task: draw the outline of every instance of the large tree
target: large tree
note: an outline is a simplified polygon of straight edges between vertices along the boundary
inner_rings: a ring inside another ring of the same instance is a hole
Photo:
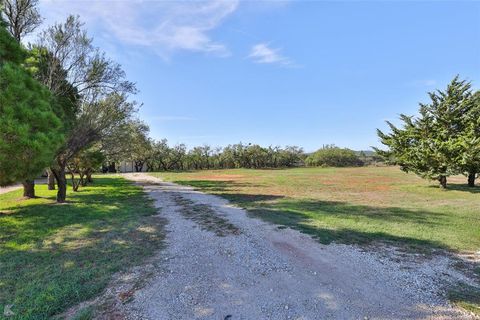
[[[23,37],[33,31],[42,23],[42,19],[37,9],[38,0],[3,0],[3,7],[2,14],[5,18],[7,22],[7,26],[9,31],[19,43]],[[2,0],[0,0],[0,5],[1,7]]]
[[[35,197],[33,180],[50,162],[63,139],[61,132],[62,124],[60,120],[53,111],[53,100],[49,91],[29,74],[22,65],[27,54],[10,34],[0,19],[0,185],[4,185],[19,181],[24,183],[24,195],[28,197]]]
[[[53,54],[41,47],[34,45],[29,49],[29,56],[26,61],[26,65],[31,73],[38,80],[48,86],[54,99],[54,111],[58,117],[62,120],[64,130],[63,134],[66,135],[71,131],[75,121],[75,117],[78,107],[79,96],[75,87],[69,83],[67,79],[68,73],[62,68],[60,64],[56,64],[52,65]],[[49,190],[55,190],[55,180],[50,164],[47,169],[48,185]],[[46,79],[54,79],[47,82]],[[52,158],[52,164],[54,163]]]
[[[42,20],[37,8],[38,0],[7,0],[3,1],[0,1],[0,16],[5,17],[7,28],[13,37],[19,42],[23,39],[22,38],[32,32],[41,24]],[[48,185],[49,189],[54,189],[54,180],[50,170],[47,168],[48,176]],[[33,190],[31,193],[34,193],[34,185],[33,181],[24,183],[24,189]],[[29,68],[30,72],[35,68]],[[30,50],[30,53],[34,52],[34,50]]]
[[[130,139],[128,143],[130,147],[130,158],[134,163],[136,172],[140,172],[143,170],[144,166],[151,154],[152,147],[152,143],[149,137],[149,129],[148,125],[141,121],[137,121],[130,122]]]
[[[392,132],[388,133],[377,130],[381,143],[388,147],[388,150],[375,150],[390,163],[399,165],[405,172],[413,172],[420,176],[425,178],[438,180],[442,188],[447,188],[447,176],[459,173],[463,169],[467,171],[471,170],[467,164],[471,162],[465,159],[465,146],[461,146],[466,142],[466,130],[471,124],[472,109],[473,104],[470,89],[470,82],[460,81],[457,75],[451,82],[445,91],[438,91],[429,93],[430,103],[420,104],[419,113],[417,117],[401,115],[402,127],[398,127],[387,121]],[[460,163],[464,159],[464,166]]]
[[[63,97],[64,106],[69,104],[72,96],[76,96],[75,108],[67,107],[64,111],[70,121],[66,135],[66,142],[59,150],[51,169],[56,179],[58,187],[57,202],[64,202],[66,198],[66,178],[65,173],[67,163],[83,150],[98,142],[105,136],[113,133],[117,128],[125,123],[136,109],[136,104],[128,101],[128,95],[136,92],[135,85],[125,79],[125,73],[118,64],[110,60],[97,48],[92,45],[92,39],[88,37],[78,17],[70,16],[64,23],[56,24],[50,27],[42,33],[36,46],[40,50],[49,53],[42,56],[41,70],[38,74],[38,78],[58,97]],[[69,85],[65,86],[65,80]]]

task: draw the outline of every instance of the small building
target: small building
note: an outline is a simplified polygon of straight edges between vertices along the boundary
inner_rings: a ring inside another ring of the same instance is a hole
[[[117,168],[118,172],[123,173],[125,173],[136,172],[135,167],[135,163],[132,161],[121,161],[118,166]],[[141,172],[145,172],[147,171],[147,167],[145,163],[142,168]]]

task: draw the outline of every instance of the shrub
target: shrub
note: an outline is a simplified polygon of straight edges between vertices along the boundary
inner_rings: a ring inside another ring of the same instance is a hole
[[[364,164],[363,162],[354,151],[346,148],[340,148],[333,145],[327,145],[308,156],[304,163],[308,166],[338,167],[363,166]]]

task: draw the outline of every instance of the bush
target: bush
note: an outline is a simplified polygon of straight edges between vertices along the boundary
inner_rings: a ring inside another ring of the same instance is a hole
[[[333,145],[328,145],[318,150],[309,156],[308,156],[304,163],[308,166],[338,167],[363,166],[364,164],[363,162],[354,151],[346,148],[340,148]]]

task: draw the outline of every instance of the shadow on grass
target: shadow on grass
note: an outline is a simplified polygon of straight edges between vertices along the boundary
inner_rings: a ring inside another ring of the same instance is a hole
[[[451,223],[449,216],[441,212],[434,212],[423,210],[414,210],[396,207],[384,207],[360,205],[337,201],[323,201],[308,199],[293,199],[278,195],[238,193],[239,183],[230,181],[177,181],[182,184],[192,186],[196,189],[223,197],[232,203],[247,210],[251,216],[259,218],[282,227],[291,227],[312,236],[322,243],[327,244],[334,242],[349,244],[369,244],[380,241],[410,247],[416,250],[426,251],[431,248],[446,249],[451,249],[440,241],[423,238],[420,230],[424,228],[447,228]]]
[[[471,193],[475,194],[480,193],[480,186],[470,187],[466,184],[448,184],[446,189],[441,190],[446,192],[451,191],[459,191]],[[439,187],[434,185],[430,185],[429,188],[439,189]]]
[[[274,195],[258,194],[250,194],[228,193],[215,193],[215,195],[222,197],[239,206],[246,206],[260,204],[264,205],[267,203],[274,203],[274,202],[285,198],[285,196]]]
[[[0,311],[6,304],[14,304],[12,310],[15,314],[11,319],[47,319],[68,307],[90,298],[99,293],[109,282],[113,273],[136,264],[162,246],[164,237],[163,226],[166,222],[153,216],[156,212],[140,189],[120,178],[97,178],[93,187],[83,188],[82,192],[69,194],[70,203],[62,205],[52,203],[40,204],[25,201],[20,207],[14,206],[4,209],[15,211],[14,215],[0,216]]]
[[[333,212],[326,208],[319,208],[318,212],[311,214],[306,214],[296,210],[294,211],[280,208],[276,209],[272,208],[247,208],[250,215],[268,222],[284,227],[289,227],[300,231],[311,236],[323,244],[329,244],[333,242],[347,244],[353,244],[368,245],[377,242],[389,243],[391,244],[405,246],[410,249],[424,251],[430,248],[447,249],[449,248],[439,241],[428,240],[409,236],[402,236],[396,235],[383,231],[367,231],[355,227],[355,218],[351,217],[352,213],[340,213],[345,215],[345,219],[350,219],[352,223],[346,223],[351,227],[343,227],[335,226],[335,221],[330,221],[325,224],[325,219],[344,219],[338,216],[340,206],[343,210],[349,210],[350,206],[341,206],[335,203]],[[360,219],[366,220],[365,216]],[[331,203],[328,207],[332,208]],[[404,217],[401,219],[408,219]]]
[[[464,309],[473,313],[477,316],[480,316],[480,290],[478,287],[474,287],[464,283],[460,283],[455,287],[449,290],[448,295],[449,300],[458,306]]]
[[[5,215],[0,215],[0,241],[4,241],[6,236],[11,235],[15,237],[15,242],[21,244],[23,240],[30,241],[34,237],[43,238],[66,226],[79,223],[86,226],[92,221],[96,223],[100,221],[107,223],[114,220],[124,220],[139,213],[130,210],[137,207],[143,208],[149,201],[139,190],[126,180],[107,178],[97,178],[94,186],[83,189],[79,192],[70,192],[67,197],[67,204],[58,204],[54,202],[56,196],[44,197],[38,197],[53,200],[49,203],[28,205],[30,200],[24,200],[24,206],[0,207],[11,214]],[[89,191],[94,189],[98,191],[93,193]],[[145,214],[151,214],[151,208]]]

